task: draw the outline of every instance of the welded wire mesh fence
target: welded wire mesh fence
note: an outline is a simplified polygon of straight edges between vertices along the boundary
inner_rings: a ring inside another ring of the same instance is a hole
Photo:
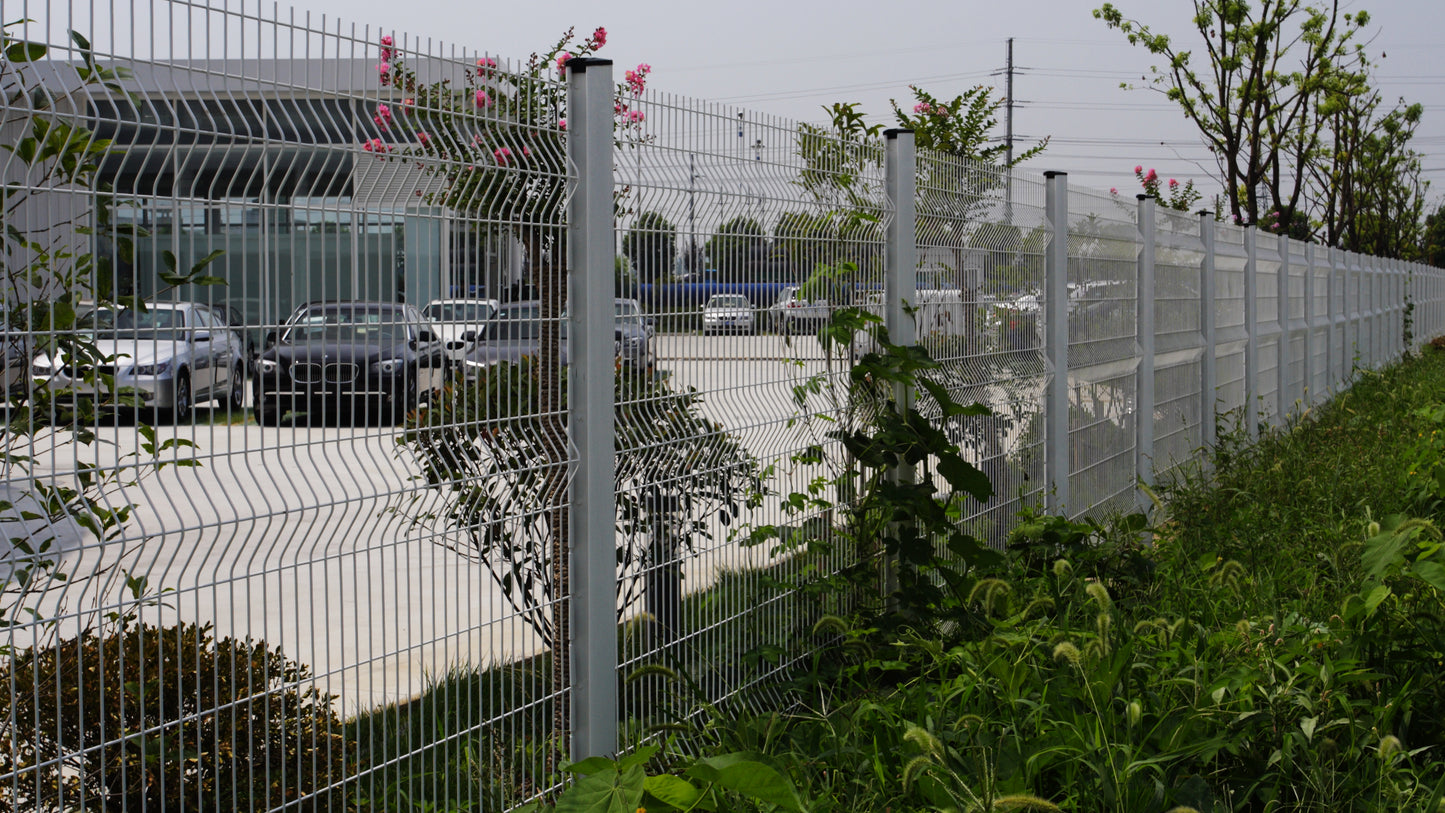
[[[834,330],[847,322],[879,326],[940,362],[925,375],[990,416],[947,419],[944,435],[992,480],[994,497],[958,503],[960,527],[1001,547],[1020,508],[1042,506],[1076,515],[1134,508],[1138,484],[1197,466],[1219,428],[1278,429],[1352,380],[1445,330],[1445,284],[1438,269],[1364,257],[1068,186],[1066,176],[1011,172],[913,148],[910,133],[850,134],[647,90],[648,70],[588,61],[598,37],[572,41],[570,69],[411,41],[402,35],[153,0],[123,17],[36,4],[6,31],[0,66],[6,368],[3,642],[0,658],[0,805],[18,809],[511,807],[556,783],[559,760],[605,751],[653,726],[770,702],[769,687],[815,648],[813,622],[856,598],[806,588],[879,552],[848,532],[861,470],[838,439],[889,408],[849,375],[878,337]]]

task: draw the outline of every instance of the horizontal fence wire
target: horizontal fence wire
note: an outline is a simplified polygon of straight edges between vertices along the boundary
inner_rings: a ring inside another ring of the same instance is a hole
[[[839,439],[898,408],[850,372],[877,350],[891,291],[910,299],[913,340],[936,362],[921,375],[988,415],[943,418],[929,396],[913,402],[993,485],[993,497],[954,504],[961,529],[1003,549],[1022,510],[1039,508],[1063,485],[1069,514],[1103,516],[1145,505],[1136,484],[1204,471],[1214,430],[1280,431],[1354,380],[1445,332],[1445,271],[1344,252],[1007,169],[920,149],[904,171],[916,186],[912,202],[890,198],[888,141],[656,91],[647,65],[616,68],[605,122],[570,97],[575,78],[603,63],[519,60],[325,19],[145,0],[124,10],[31,2],[6,30],[0,157],[6,407],[0,662],[0,806],[19,809],[515,808],[555,787],[581,727],[624,745],[712,714],[777,709],[783,682],[827,644],[815,622],[879,602],[887,583],[876,543],[855,533],[859,466]],[[572,635],[575,545],[615,560],[616,647]],[[613,414],[611,522],[588,527],[573,510],[585,484],[580,415]],[[579,144],[598,128],[610,135],[611,247],[590,250],[576,211],[594,184]],[[612,390],[606,403],[569,389],[570,356],[601,346],[613,348]],[[573,309],[583,268],[612,268],[610,322]],[[595,657],[618,682],[615,708],[577,687]],[[846,572],[875,573],[870,594],[819,593],[818,582]],[[1049,403],[1067,408],[1066,436],[1049,438]],[[1067,188],[1067,222],[1051,223],[1046,203]],[[566,43],[580,57],[601,47],[596,33]],[[890,256],[917,257],[915,268],[889,268]]]

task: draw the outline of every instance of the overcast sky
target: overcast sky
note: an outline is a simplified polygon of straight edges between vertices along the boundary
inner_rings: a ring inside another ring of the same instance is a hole
[[[442,44],[519,57],[547,47],[569,26],[583,33],[605,25],[610,41],[599,55],[615,60],[618,72],[641,61],[653,65],[651,88],[806,121],[820,121],[822,105],[854,100],[883,121],[891,98],[906,99],[910,82],[948,98],[979,82],[1003,87],[1006,39],[1014,37],[1016,137],[1022,140],[1051,136],[1049,150],[1030,167],[1069,171],[1072,185],[1137,192],[1131,169],[1138,163],[1216,192],[1207,178],[1210,156],[1182,115],[1155,91],[1120,89],[1120,82],[1138,82],[1157,61],[1091,16],[1098,3],[1076,0],[1028,0],[1012,3],[835,0],[827,3],[749,0],[709,3],[639,0],[613,6],[581,0],[552,0],[532,4],[412,2],[372,0],[302,0],[295,9],[341,21],[391,29]],[[1425,117],[1413,144],[1423,154],[1433,202],[1445,192],[1445,66],[1439,59],[1445,12],[1443,0],[1385,0],[1379,3],[1345,3],[1345,11],[1369,10],[1369,55],[1379,61],[1377,81],[1389,101],[1401,96],[1425,104]],[[1120,0],[1125,13],[1184,39],[1190,34],[1188,0]]]

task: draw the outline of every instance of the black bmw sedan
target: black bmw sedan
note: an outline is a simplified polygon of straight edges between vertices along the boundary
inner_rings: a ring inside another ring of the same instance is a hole
[[[375,416],[399,422],[421,403],[421,395],[440,387],[444,374],[446,346],[433,325],[412,305],[382,302],[310,302],[296,309],[282,330],[270,333],[254,369],[254,402],[258,423],[278,423],[286,413],[319,414],[335,408],[347,409],[357,419]]]

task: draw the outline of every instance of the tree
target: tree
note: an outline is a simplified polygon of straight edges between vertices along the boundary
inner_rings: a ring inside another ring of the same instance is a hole
[[[1314,174],[1317,185],[1326,192],[1318,209],[1326,243],[1354,251],[1392,258],[1409,257],[1418,245],[1427,183],[1421,177],[1421,155],[1408,146],[1424,112],[1421,104],[1405,104],[1403,100],[1390,110],[1380,113],[1381,97],[1376,90],[1348,100],[1330,117],[1334,146],[1328,162],[1321,161]]]
[[[804,277],[813,272],[820,263],[831,264],[834,260],[832,250],[837,240],[837,225],[828,214],[790,211],[782,213],[773,229],[772,253],[774,257],[786,264],[788,274],[794,278]]]
[[[755,219],[745,216],[737,216],[726,222],[705,245],[704,249],[710,261],[726,279],[742,279],[747,270],[765,258],[767,249],[766,231]]]
[[[921,88],[911,85],[910,90],[915,100],[910,112],[905,112],[896,100],[889,101],[899,126],[914,130],[917,148],[1005,168],[1011,168],[1041,153],[1047,146],[1047,138],[1024,151],[1010,161],[1005,160],[1009,146],[993,139],[992,132],[997,125],[997,113],[1005,100],[992,95],[989,86],[979,85],[971,88],[946,103]]]
[[[1419,255],[1420,261],[1427,263],[1438,268],[1445,268],[1445,203],[1437,207],[1436,211],[1425,218],[1423,233]]]
[[[641,213],[622,242],[622,252],[631,260],[634,270],[642,282],[653,283],[671,275],[676,255],[676,227],[661,214],[653,210]]]
[[[1126,16],[1109,2],[1094,11],[1094,16],[1125,35],[1129,42],[1167,60],[1164,66],[1151,68],[1148,85],[1176,103],[1197,129],[1215,157],[1231,215],[1235,221],[1255,225],[1266,211],[1280,211],[1288,221],[1301,205],[1309,163],[1316,158],[1326,118],[1320,113],[1365,89],[1365,61],[1355,36],[1370,19],[1365,12],[1340,14],[1338,0],[1322,8],[1304,5],[1298,0],[1263,0],[1255,6],[1243,0],[1195,0],[1192,20],[1207,62],[1200,65],[1194,51],[1177,47],[1172,38]],[[1268,201],[1260,201],[1260,188],[1267,189]]]

